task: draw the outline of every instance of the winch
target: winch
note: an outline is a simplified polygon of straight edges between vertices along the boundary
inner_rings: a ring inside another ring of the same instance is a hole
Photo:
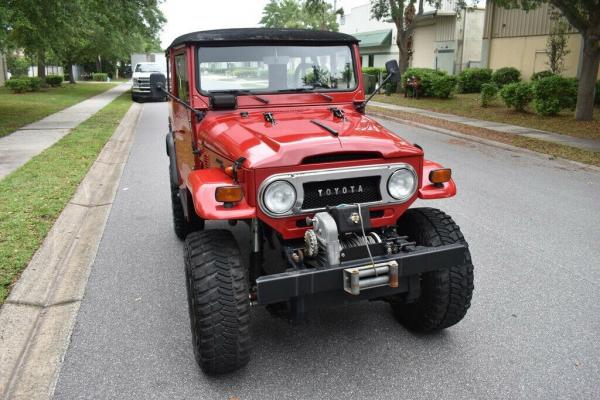
[[[398,235],[395,228],[372,229],[368,209],[357,205],[342,205],[330,208],[326,211],[317,213],[314,217],[307,220],[312,229],[306,231],[304,238],[304,247],[303,252],[305,264],[319,268],[342,265],[344,262],[365,259],[364,267],[344,269],[344,285],[347,291],[353,294],[359,294],[361,289],[390,284],[397,284],[397,275],[398,265],[395,261],[387,262],[384,257],[403,251],[407,252],[415,250],[415,243],[408,240],[408,237]]]

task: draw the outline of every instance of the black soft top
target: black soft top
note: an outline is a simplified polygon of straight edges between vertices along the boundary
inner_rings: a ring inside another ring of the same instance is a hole
[[[239,28],[237,29],[227,29],[200,31],[186,34],[175,39],[169,47],[170,48],[189,43],[198,44],[205,46],[227,46],[239,44],[247,44],[254,45],[277,42],[283,42],[287,44],[321,45],[338,44],[350,44],[360,42],[355,38],[348,34],[326,31],[299,29],[255,28]]]

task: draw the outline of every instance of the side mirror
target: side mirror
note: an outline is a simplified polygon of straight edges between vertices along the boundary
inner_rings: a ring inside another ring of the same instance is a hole
[[[385,63],[385,65],[386,71],[389,77],[389,81],[393,83],[399,83],[401,78],[400,74],[399,67],[397,60],[391,60]]]
[[[150,76],[150,87],[153,98],[161,98],[165,96],[164,92],[166,85],[166,78],[164,74],[160,73],[152,73]]]

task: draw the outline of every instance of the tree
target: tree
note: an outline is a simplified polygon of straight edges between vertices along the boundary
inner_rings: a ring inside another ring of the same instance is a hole
[[[600,1],[596,0],[494,0],[499,5],[506,8],[520,8],[526,10],[536,9],[541,3],[548,3],[558,9],[571,25],[578,30],[582,38],[583,49],[579,69],[580,73],[575,116],[577,120],[593,120],[594,96],[595,89],[600,63]]]
[[[325,0],[271,0],[263,9],[263,16],[259,23],[268,28],[299,28],[323,30],[338,31],[337,15],[343,15],[343,9],[334,10],[333,6]]]
[[[568,24],[561,19],[555,19],[554,24],[551,29],[546,44],[546,50],[548,54],[548,65],[552,73],[557,74],[561,74],[564,69],[564,57],[570,53],[568,49],[568,39],[567,34]]]

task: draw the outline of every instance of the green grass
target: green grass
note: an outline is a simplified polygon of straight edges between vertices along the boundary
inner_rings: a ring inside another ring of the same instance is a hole
[[[74,84],[63,83],[62,87],[44,89],[38,92],[30,92],[19,94],[14,94],[5,87],[0,87],[0,137],[4,136],[11,133],[21,127],[38,120],[107,90],[117,85],[110,83],[101,84],[93,83],[80,83]]]
[[[577,137],[593,139],[600,139],[600,107],[595,109],[593,121],[576,121],[573,112],[565,111],[554,117],[545,117],[536,114],[530,109],[523,113],[506,108],[500,99],[495,100],[489,107],[481,107],[479,103],[480,94],[458,94],[450,99],[426,98],[416,99],[405,98],[401,95],[394,94],[390,96],[380,95],[375,96],[376,101],[458,115],[484,120],[510,124],[564,134]]]
[[[131,105],[130,93],[126,92],[52,146],[0,181],[0,305],[4,302],[11,286],[39,247],[58,216],[72,196],[79,184]]]

